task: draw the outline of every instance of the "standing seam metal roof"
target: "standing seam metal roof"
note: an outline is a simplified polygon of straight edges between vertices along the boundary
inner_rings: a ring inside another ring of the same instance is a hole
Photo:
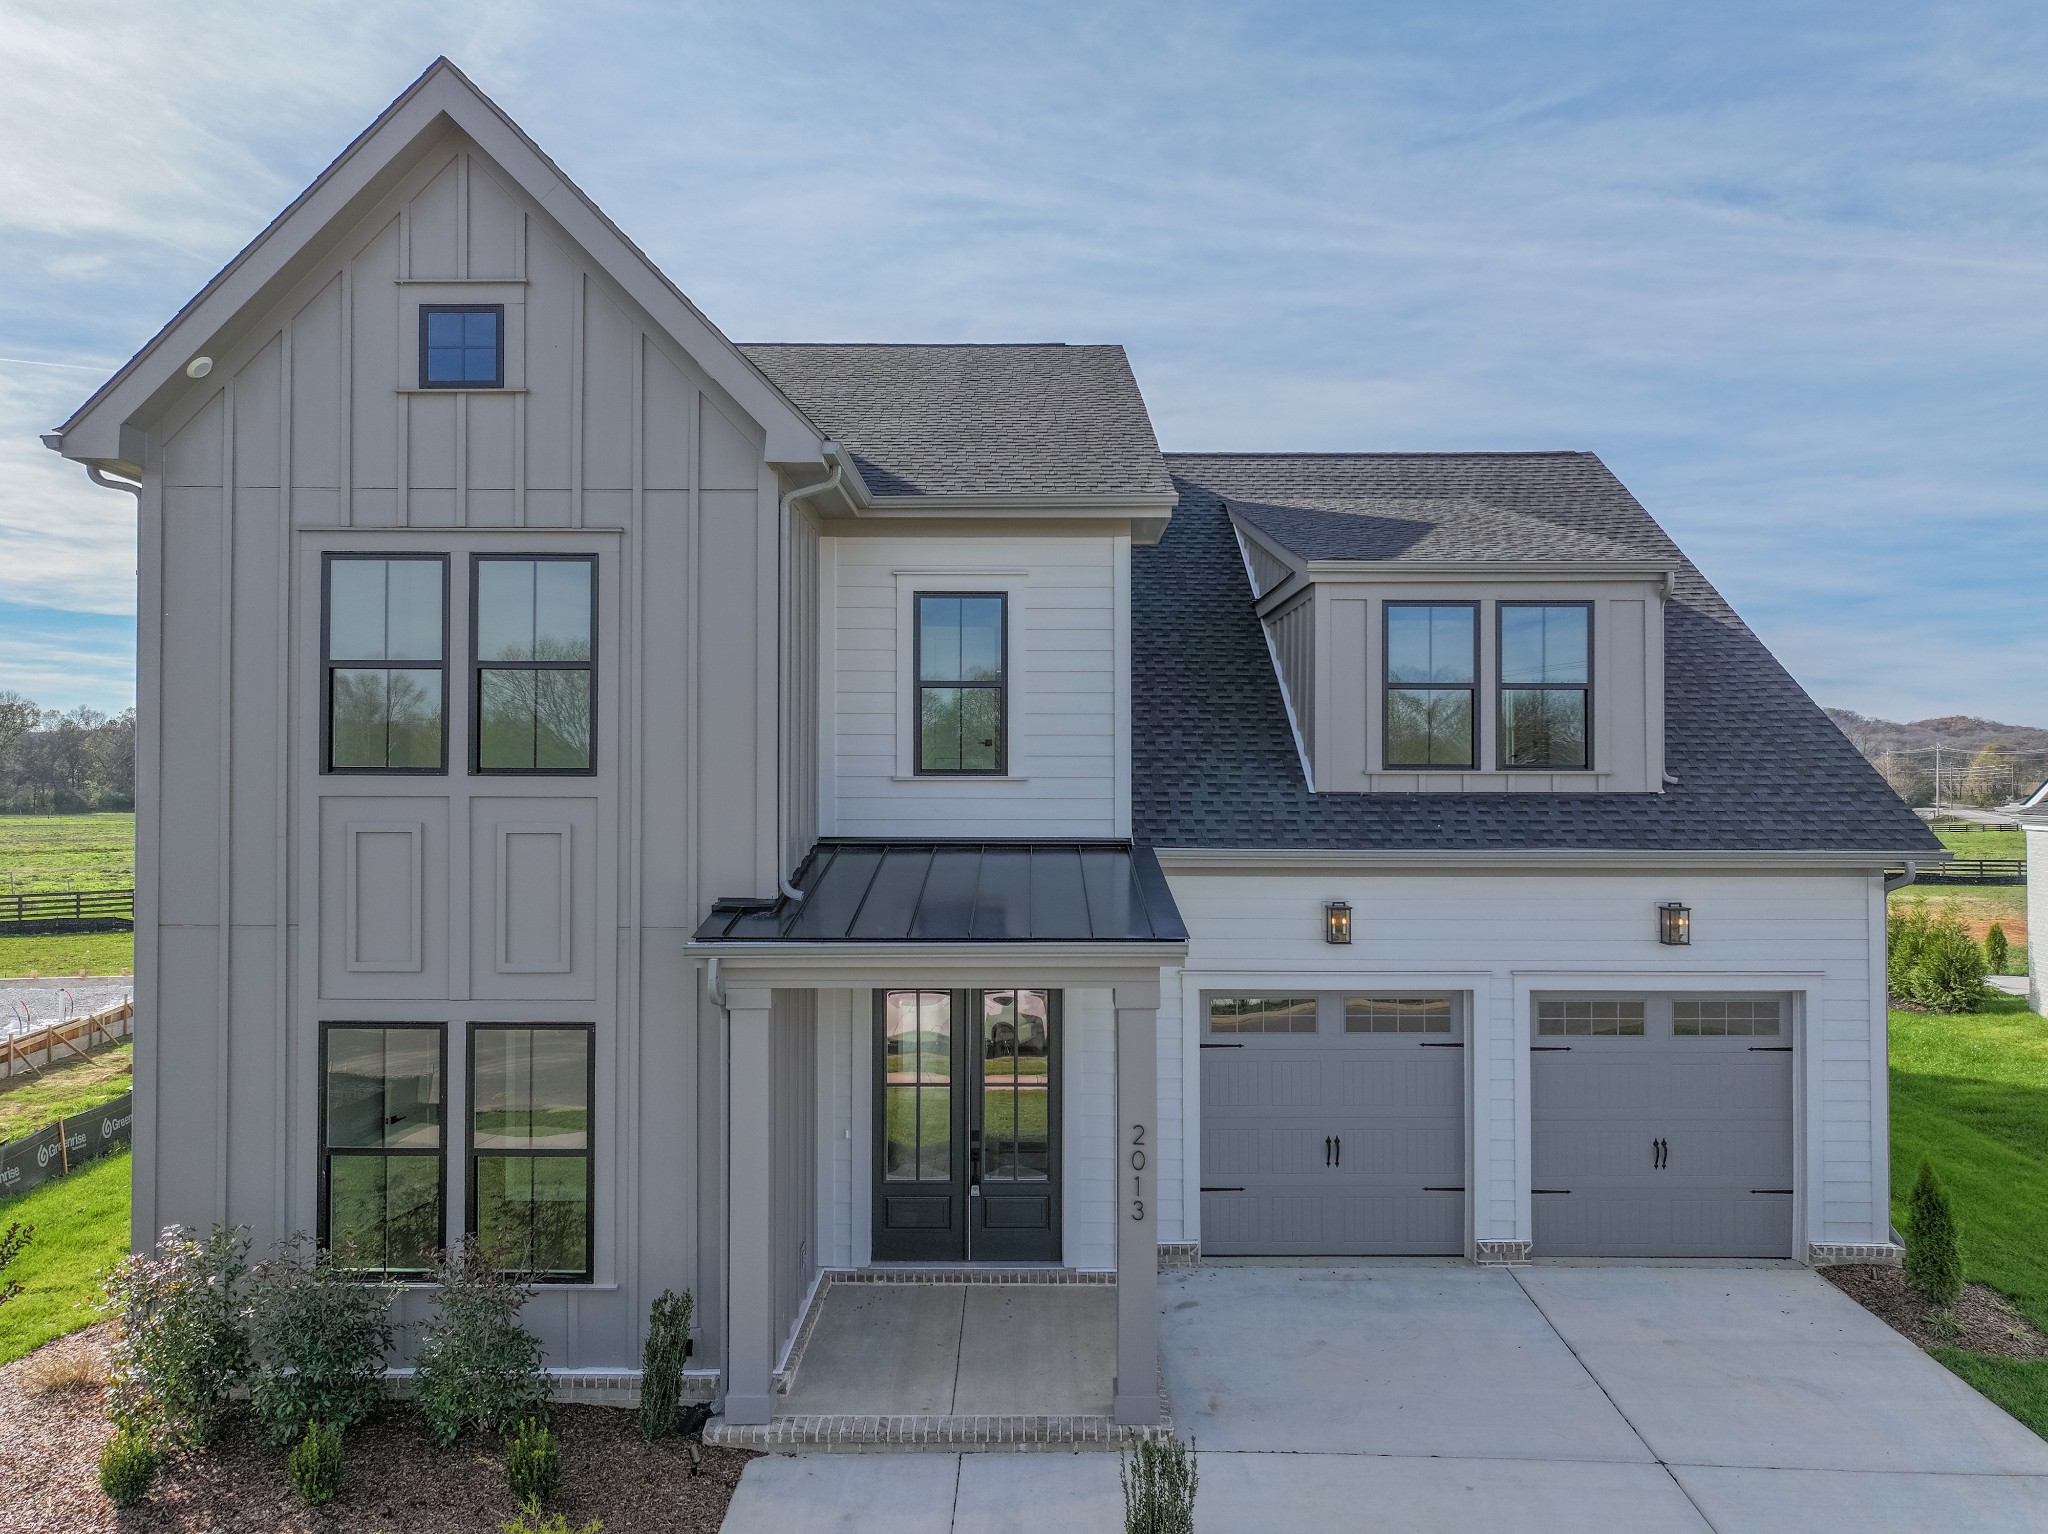
[[[1180,501],[1159,544],[1133,549],[1134,834],[1154,846],[1224,849],[1532,849],[1939,852],[1939,843],[1781,666],[1595,454],[1573,452],[1490,454],[1169,454]],[[1676,573],[1666,617],[1666,765],[1677,781],[1660,794],[1309,793],[1227,510],[1226,499],[1284,542],[1323,557],[1400,558],[1371,519],[1435,525],[1442,504],[1489,507],[1493,526],[1556,530],[1556,553],[1515,543],[1525,557],[1579,558],[1589,537],[1627,558],[1667,560]],[[1368,502],[1368,519],[1338,507]]]

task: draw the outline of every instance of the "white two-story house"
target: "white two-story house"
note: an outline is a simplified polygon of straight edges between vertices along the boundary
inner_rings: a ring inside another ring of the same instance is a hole
[[[1116,1284],[1116,1418],[1142,1425],[1157,1413],[1157,1267],[1209,1255],[1764,1256],[1820,1262],[1889,1248],[1883,934],[1886,872],[1939,848],[1626,490],[1591,454],[1163,455],[1117,346],[734,345],[459,71],[437,63],[47,443],[140,506],[140,679],[135,1240],[171,1222],[311,1232],[367,1269],[414,1276],[466,1231],[545,1281],[528,1315],[564,1371],[632,1371],[654,1294],[689,1287],[729,1424],[768,1422],[776,1371],[823,1273],[990,1269]]]

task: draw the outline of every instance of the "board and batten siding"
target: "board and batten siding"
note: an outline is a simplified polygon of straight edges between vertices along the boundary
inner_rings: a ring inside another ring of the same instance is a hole
[[[545,1292],[529,1310],[557,1366],[631,1363],[649,1297],[664,1287],[696,1286],[707,1361],[722,1349],[723,1062],[716,1029],[699,1033],[697,983],[682,948],[710,894],[774,887],[777,495],[756,424],[545,212],[454,133],[426,149],[372,209],[298,260],[277,301],[214,343],[215,370],[174,399],[150,431],[140,507],[138,938],[140,1042],[135,1238],[145,1244],[164,1223],[242,1222],[263,1242],[317,1224],[319,1022],[431,1021],[448,1025],[448,1229],[462,1230],[466,1023],[475,1020],[596,1024],[596,1284]],[[596,553],[600,571],[597,772],[591,777],[475,777],[467,774],[468,555],[527,551]],[[320,555],[325,551],[447,553],[449,573],[448,776],[320,775]],[[419,302],[504,303],[508,387],[500,392],[413,390]]]
[[[1795,996],[1800,1239],[1810,1242],[1884,1243],[1889,1231],[1882,976],[1880,880],[1856,874],[1736,874],[1675,869],[1671,874],[1490,872],[1483,874],[1256,874],[1176,869],[1168,857],[1167,878],[1191,933],[1188,962],[1178,976],[1181,1052],[1194,1079],[1182,1081],[1185,1239],[1198,1239],[1200,1114],[1199,1067],[1204,994],[1350,988],[1379,993],[1450,992],[1470,997],[1469,1077],[1472,1237],[1482,1241],[1530,1240],[1528,1060],[1533,995],[1544,991],[1777,992]],[[1676,898],[1692,907],[1692,945],[1667,948],[1656,941],[1655,906]],[[1354,905],[1354,941],[1344,948],[1322,941],[1323,903],[1337,898]]]
[[[1265,620],[1270,646],[1278,671],[1285,705],[1295,729],[1305,764],[1317,761],[1316,728],[1317,673],[1316,668],[1316,610],[1312,588]]]
[[[965,528],[956,536],[837,536],[824,539],[828,612],[821,830],[827,835],[890,837],[1111,837],[1129,835],[1129,537],[1096,533],[981,533]],[[1002,591],[1009,597],[1008,771],[999,777],[915,775],[913,748],[912,596],[919,591]]]

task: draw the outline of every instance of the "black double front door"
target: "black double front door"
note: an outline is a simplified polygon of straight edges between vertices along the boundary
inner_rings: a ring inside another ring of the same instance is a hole
[[[875,1130],[872,1256],[878,1262],[1057,1262],[1060,1258],[1060,993],[1040,990],[896,990],[875,992]]]

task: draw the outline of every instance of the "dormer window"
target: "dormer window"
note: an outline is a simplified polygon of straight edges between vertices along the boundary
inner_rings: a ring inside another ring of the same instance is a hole
[[[1386,765],[1390,768],[1471,769],[1476,765],[1477,605],[1388,602],[1385,607],[1386,703]]]
[[[1502,769],[1585,770],[1590,764],[1589,694],[1590,690],[1591,608],[1589,603],[1537,603],[1504,601],[1498,604],[1499,656],[1499,764]]]
[[[504,305],[424,305],[420,306],[419,381],[421,389],[496,389],[504,387]]]

